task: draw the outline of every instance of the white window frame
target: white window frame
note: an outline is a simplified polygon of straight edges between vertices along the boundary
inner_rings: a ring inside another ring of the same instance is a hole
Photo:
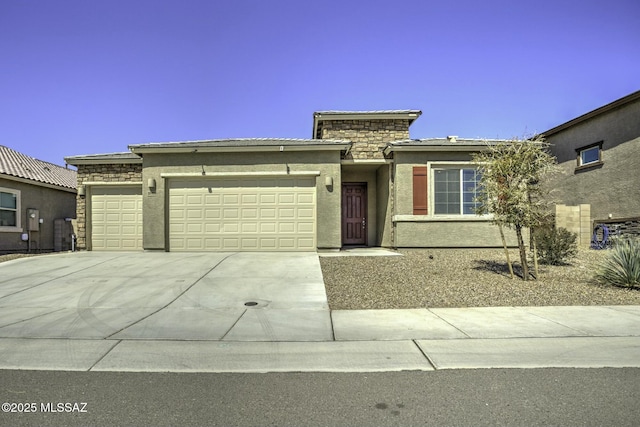
[[[23,230],[21,226],[21,191],[19,190],[1,187],[0,188],[0,192],[4,193],[13,194],[16,196],[16,210],[15,208],[16,216],[16,226],[0,226],[0,232],[22,232]],[[0,209],[5,210],[1,208]]]
[[[490,215],[464,214],[464,182],[462,178],[462,169],[473,169],[477,170],[477,166],[470,162],[439,162],[429,165],[429,171],[430,183],[428,184],[429,188],[429,208],[430,216],[435,219],[478,219],[480,218],[487,219]],[[447,169],[454,169],[459,171],[460,175],[460,214],[440,214],[436,213],[435,195],[436,193],[436,181],[435,176],[437,170],[444,170]]]

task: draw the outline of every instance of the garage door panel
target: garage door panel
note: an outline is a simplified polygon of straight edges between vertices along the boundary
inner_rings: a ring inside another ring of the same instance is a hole
[[[242,219],[249,220],[254,220],[258,219],[258,209],[254,208],[243,208],[241,212],[241,215]]]
[[[260,194],[259,197],[259,202],[262,206],[267,205],[275,205],[276,201],[276,194]]]
[[[241,196],[241,202],[243,206],[252,205],[257,205],[258,203],[258,195],[256,194],[245,194]]]
[[[142,198],[141,187],[135,186],[117,187],[96,187],[91,189],[91,200],[90,204],[91,216],[91,246],[93,250],[142,250]]]
[[[188,223],[186,229],[187,233],[191,234],[202,233],[203,231],[203,224],[192,223]]]
[[[278,211],[277,209],[279,218],[286,218],[290,219],[295,218],[295,209],[293,208],[279,208]]]
[[[299,205],[314,205],[314,200],[313,195],[309,194],[298,194],[297,197],[297,202],[295,202]]]
[[[223,202],[222,200],[223,205],[228,205],[237,206],[239,203],[239,195],[235,194],[223,194]]]
[[[223,219],[238,219],[239,217],[239,209],[237,208],[224,208],[222,211],[223,215]]]
[[[257,233],[258,229],[258,224],[254,222],[244,222],[242,223],[241,224],[241,231],[243,234],[248,233]]]
[[[240,239],[238,238],[223,238],[222,240],[223,246],[226,250],[226,248],[231,249],[240,249]]]
[[[197,219],[202,219],[204,214],[202,209],[197,207],[195,208],[191,207],[186,210],[186,217],[190,219],[194,219],[199,220]]]
[[[276,209],[274,208],[261,208],[259,211],[260,218],[263,219],[275,219],[276,217]]]
[[[239,232],[240,228],[240,224],[236,222],[224,222],[221,228],[221,232],[226,233],[232,233],[234,234]]]
[[[278,203],[279,205],[288,204],[295,204],[295,194],[291,193],[285,193],[283,194],[279,194],[278,197]]]
[[[307,223],[301,222],[299,223],[298,224],[298,232],[305,233],[312,233],[314,229],[314,224],[312,223]]]
[[[287,222],[282,222],[278,224],[278,229],[279,233],[294,233],[295,231],[295,223]]]
[[[172,180],[169,183],[170,216],[169,220],[170,250],[315,250],[316,239],[315,178],[296,179],[292,178],[271,178],[245,179],[230,179]],[[203,196],[198,207],[191,203],[187,207],[186,194],[193,201],[197,195]],[[200,217],[184,212],[196,208],[204,214]],[[196,223],[203,227],[188,227],[192,223]]]
[[[221,224],[219,223],[208,223],[206,224],[205,225],[205,233],[219,233],[221,230]]]
[[[206,194],[204,199],[205,205],[209,206],[210,205],[215,206],[220,204],[221,196],[220,194]]]
[[[216,209],[208,207],[206,207],[205,216],[208,219],[220,219],[222,218],[221,209]]]
[[[277,227],[276,223],[270,222],[261,222],[259,225],[260,232],[263,233],[275,233]]]
[[[193,194],[189,194],[186,198],[186,204],[192,206],[201,206],[203,202],[203,196],[205,195]]]
[[[297,211],[297,217],[299,218],[310,219],[314,218],[315,212],[315,210],[311,208],[298,208]]]

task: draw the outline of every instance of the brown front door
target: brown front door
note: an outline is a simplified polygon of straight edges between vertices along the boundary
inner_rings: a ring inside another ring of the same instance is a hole
[[[367,245],[367,183],[346,183],[342,185],[342,245]]]

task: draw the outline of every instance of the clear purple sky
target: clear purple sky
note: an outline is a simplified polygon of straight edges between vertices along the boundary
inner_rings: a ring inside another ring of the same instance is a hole
[[[128,144],[241,137],[311,138],[313,111],[321,110],[421,109],[424,115],[411,126],[412,138],[458,136],[465,137],[507,138],[540,132],[640,89],[640,0],[459,0],[455,1],[299,0],[6,0],[0,1],[0,143],[39,159],[64,165],[63,156],[125,151]]]

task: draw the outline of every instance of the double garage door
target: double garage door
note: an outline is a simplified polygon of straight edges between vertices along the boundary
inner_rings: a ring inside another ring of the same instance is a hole
[[[258,177],[254,178],[204,179],[169,179],[169,251],[230,251],[307,250],[312,251],[316,249],[316,233],[315,178],[307,177]]]
[[[141,186],[102,187],[96,186],[91,189],[91,244],[92,250],[113,250],[117,251],[138,250],[143,249],[142,238],[143,233],[142,212],[142,199]]]

